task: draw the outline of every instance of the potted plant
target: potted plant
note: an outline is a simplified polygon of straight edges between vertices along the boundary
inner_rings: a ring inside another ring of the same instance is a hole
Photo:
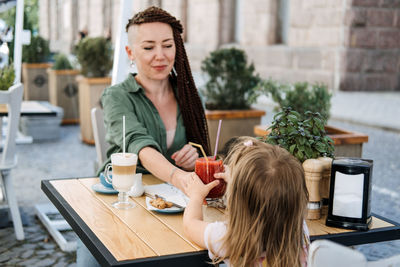
[[[261,81],[255,90],[256,92],[255,96],[264,95],[271,96],[272,100],[277,103],[276,111],[281,111],[285,109],[285,107],[290,107],[301,114],[305,114],[307,110],[313,112],[318,112],[323,116],[325,130],[330,138],[334,141],[336,156],[361,157],[362,155],[362,146],[364,142],[368,142],[368,136],[361,133],[352,132],[327,125],[326,125],[330,115],[330,106],[331,95],[329,92],[326,85],[319,83],[311,85],[306,82],[292,84],[281,84],[271,79]],[[263,126],[257,125],[254,129],[255,135],[263,136],[269,133],[266,130],[267,126]]]
[[[100,106],[100,97],[104,89],[111,84],[111,77],[108,76],[113,64],[111,43],[105,37],[89,38],[88,37],[81,40],[81,41],[77,46],[77,58],[81,68],[82,77],[81,75],[77,77],[79,96],[79,114],[81,130],[81,135],[82,141],[88,144],[94,144],[94,139],[91,121],[91,108]]]
[[[214,148],[219,120],[223,118],[223,126],[220,133],[220,148],[233,136],[249,136],[253,135],[253,129],[255,125],[260,124],[261,118],[265,113],[264,111],[251,109],[251,104],[255,102],[254,93],[254,89],[260,80],[259,76],[255,72],[254,64],[248,64],[246,55],[244,51],[236,48],[224,48],[211,52],[207,58],[202,61],[201,69],[208,79],[204,87],[201,91],[206,99],[206,117],[208,125],[211,144]]]
[[[52,67],[47,70],[49,78],[49,96],[51,105],[59,106],[63,108],[64,112],[62,123],[65,124],[74,124],[79,122],[79,106],[78,89],[78,85],[76,81],[76,77],[79,73],[79,70],[73,69],[71,64],[66,55],[62,54],[57,54],[55,57],[55,61]]]
[[[317,112],[314,113],[309,111],[301,114],[288,107],[274,116],[274,120],[269,128],[270,130],[269,134],[262,138],[263,141],[271,144],[278,145],[284,148],[297,158],[303,165],[306,183],[309,194],[308,219],[319,219],[321,216],[321,200],[329,198],[329,187],[331,158],[333,158],[334,152],[333,140],[326,135],[324,124],[325,118]]]
[[[24,62],[22,65],[22,78],[25,86],[24,95],[24,100],[36,100],[49,101],[49,97],[48,76],[46,70],[52,65],[48,62],[48,58],[50,53],[48,41],[39,36],[32,37],[29,45],[23,47],[22,56],[22,61]]]
[[[333,140],[328,136],[326,134],[324,127],[324,119],[320,113],[307,111],[303,115],[289,107],[286,107],[283,111],[279,112],[274,116],[274,120],[269,128],[270,130],[269,134],[262,138],[263,141],[272,144],[281,146],[287,150],[301,162],[303,162],[308,159],[315,159],[322,156],[332,157],[334,151]]]

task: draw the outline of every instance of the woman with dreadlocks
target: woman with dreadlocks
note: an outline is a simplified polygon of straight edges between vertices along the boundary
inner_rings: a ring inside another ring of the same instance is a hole
[[[181,36],[182,26],[178,20],[162,9],[155,7],[151,7],[137,14],[126,24],[126,30],[128,34],[128,45],[126,51],[131,63],[136,65],[137,73],[131,75],[122,83],[106,88],[101,98],[104,111],[104,120],[106,128],[106,138],[111,146],[107,153],[109,158],[113,153],[122,152],[122,123],[123,114],[126,119],[126,144],[125,151],[137,154],[139,159],[137,168],[138,172],[150,172],[155,176],[182,189],[191,176],[198,154],[196,149],[188,145],[189,141],[200,144],[209,155],[209,146],[208,133],[204,110],[193,79]],[[87,249],[79,241],[77,255],[77,266],[92,266],[98,264]],[[110,157],[103,167],[110,162]]]
[[[137,154],[139,158],[138,172],[150,172],[157,177],[182,189],[183,184],[189,172],[194,170],[195,161],[199,156],[196,149],[189,145],[189,141],[201,144],[207,152],[209,147],[208,136],[204,110],[193,79],[181,36],[182,27],[179,21],[162,9],[155,7],[151,7],[137,14],[125,25],[128,36],[127,54],[132,63],[136,65],[137,74],[130,74],[126,80],[105,90],[101,99],[104,110],[104,119],[107,131],[106,139],[112,145],[107,154],[109,156],[113,153],[122,152],[122,116],[126,116],[126,144],[125,151]]]

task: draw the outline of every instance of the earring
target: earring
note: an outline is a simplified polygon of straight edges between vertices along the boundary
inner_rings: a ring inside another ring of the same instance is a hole
[[[135,67],[135,63],[134,60],[131,60],[130,63],[130,67],[133,68]]]

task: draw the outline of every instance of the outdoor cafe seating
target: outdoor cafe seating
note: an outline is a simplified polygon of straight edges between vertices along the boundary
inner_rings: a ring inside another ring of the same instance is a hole
[[[197,245],[186,238],[183,232],[183,226],[182,213],[165,213],[149,210],[145,196],[131,198],[137,206],[133,209],[127,210],[114,209],[111,205],[116,199],[117,195],[96,193],[92,187],[100,182],[98,177],[92,178],[79,178],[42,181],[42,189],[98,261],[107,266],[121,265],[156,266],[206,266],[208,261],[207,251]],[[317,240],[330,240],[348,246],[400,239],[400,225],[376,214],[372,214],[372,222],[368,231],[358,231],[325,226],[326,214],[320,220],[307,220],[312,241]],[[206,221],[224,220],[224,209],[208,206],[203,206],[203,213]],[[151,175],[143,175],[143,185],[147,186],[161,184],[163,182]]]

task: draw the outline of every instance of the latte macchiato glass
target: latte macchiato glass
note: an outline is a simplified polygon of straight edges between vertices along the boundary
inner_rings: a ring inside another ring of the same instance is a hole
[[[112,184],[113,188],[119,192],[118,197],[118,201],[112,204],[115,208],[122,209],[128,209],[133,207],[136,205],[131,201],[129,199],[127,193],[131,188],[133,186],[135,177],[137,161],[137,155],[132,153],[115,153],[111,155],[111,163],[105,167],[104,175],[108,183]],[[112,179],[110,176],[110,170],[112,167]]]

